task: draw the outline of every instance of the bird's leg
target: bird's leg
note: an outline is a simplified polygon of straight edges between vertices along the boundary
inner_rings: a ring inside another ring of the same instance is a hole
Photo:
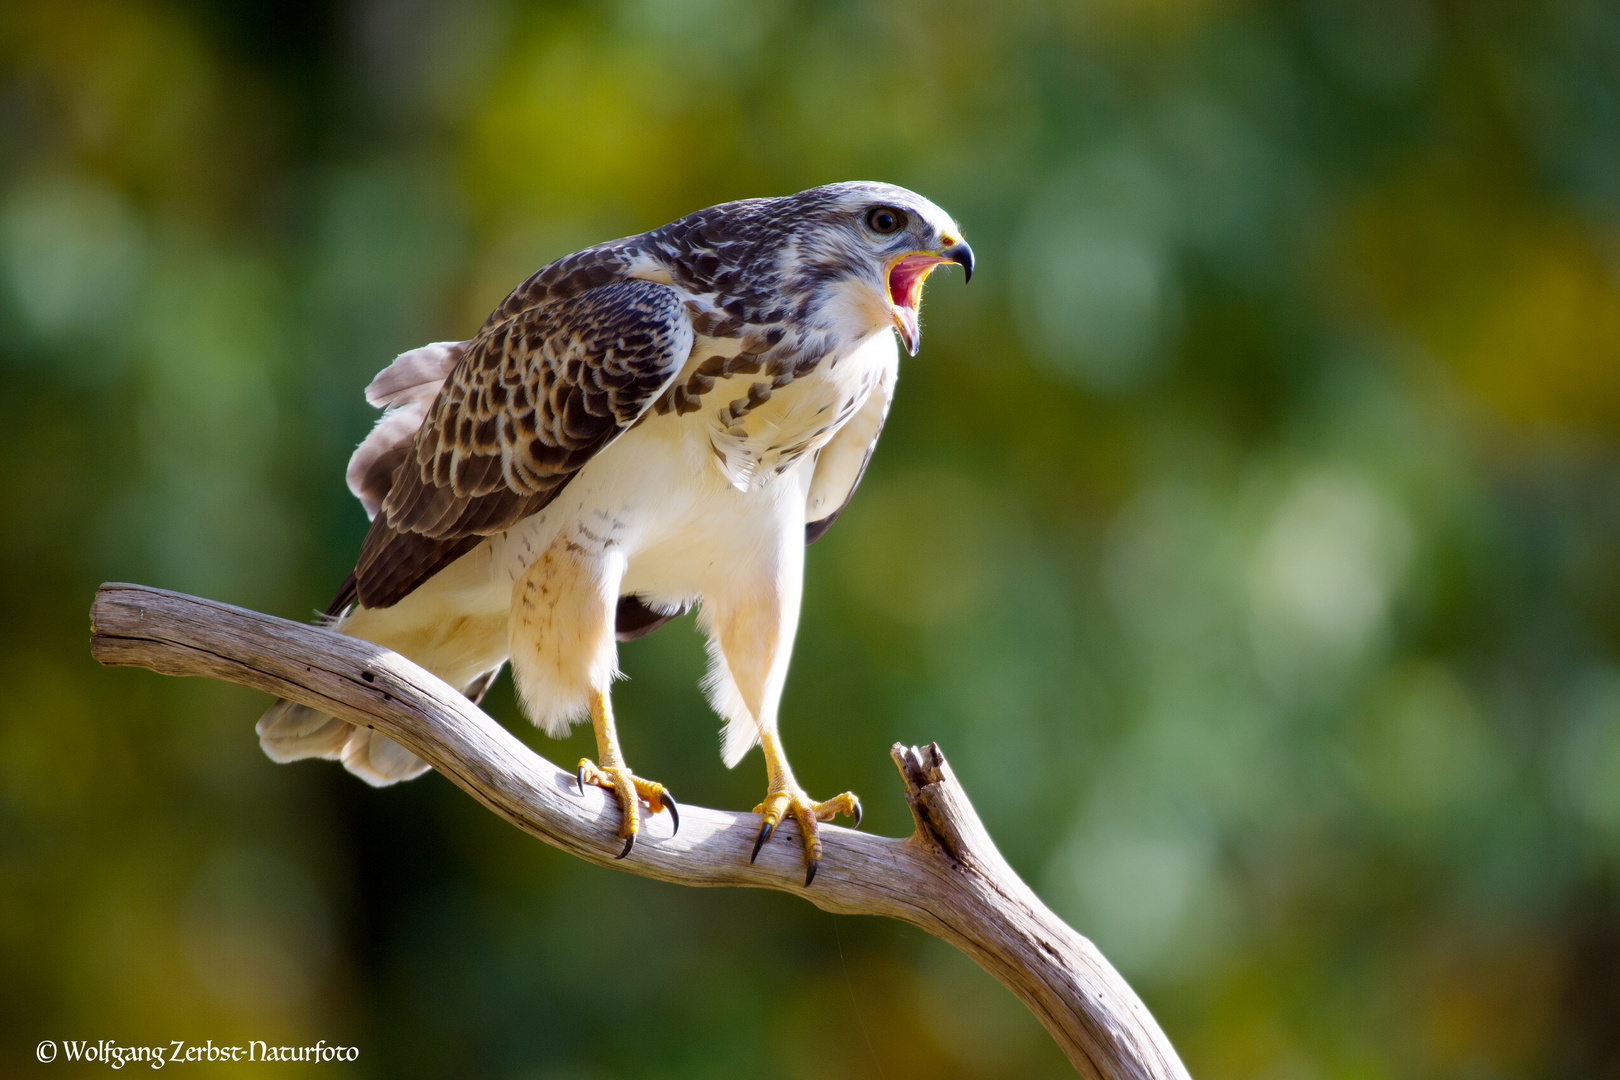
[[[710,678],[717,693],[713,699],[727,717],[726,758],[733,765],[757,736],[765,758],[769,783],[766,799],[754,809],[763,819],[750,861],[754,861],[784,818],[790,816],[797,822],[804,847],[807,886],[814,880],[823,851],[817,824],[844,812],[860,824],[860,801],[849,791],[825,802],[813,802],[797,782],[777,740],[777,718],[798,619],[803,570],[805,497],[801,490],[778,504],[781,516],[777,548],[754,552],[753,556],[730,561],[721,587],[704,593],[704,607],[713,645]]]
[[[845,792],[825,802],[814,802],[797,783],[785,755],[780,749],[773,731],[761,730],[760,741],[766,762],[769,784],[767,798],[754,809],[763,819],[750,862],[756,859],[765,842],[769,840],[784,817],[790,814],[798,824],[805,849],[807,886],[813,882],[823,851],[817,822],[830,820],[840,812],[852,818],[855,828],[859,826],[862,814],[861,803],[852,792]]]
[[[615,793],[621,809],[620,837],[626,842],[618,858],[622,859],[631,852],[639,825],[639,802],[646,801],[653,814],[667,808],[671,813],[675,832],[679,827],[678,807],[663,785],[636,777],[625,764],[616,731],[609,695],[605,690],[593,690],[591,700],[591,717],[599,751],[600,765],[587,758],[580,761],[577,776],[582,796],[587,782],[609,789]]]

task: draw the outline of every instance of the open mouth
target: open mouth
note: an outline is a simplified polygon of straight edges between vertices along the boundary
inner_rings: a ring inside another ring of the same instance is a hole
[[[920,337],[918,314],[922,289],[927,276],[934,267],[954,260],[926,253],[913,253],[897,260],[889,269],[887,285],[896,326],[909,355],[916,355]]]

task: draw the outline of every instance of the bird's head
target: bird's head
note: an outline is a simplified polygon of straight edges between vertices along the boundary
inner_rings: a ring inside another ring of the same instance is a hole
[[[949,262],[961,265],[970,280],[975,256],[954,220],[933,202],[905,188],[876,182],[847,182],[814,189],[789,198],[815,205],[795,239],[800,272],[820,282],[824,314],[840,320],[857,319],[868,333],[893,325],[909,354],[916,355],[920,337],[918,314],[924,281],[935,267]]]

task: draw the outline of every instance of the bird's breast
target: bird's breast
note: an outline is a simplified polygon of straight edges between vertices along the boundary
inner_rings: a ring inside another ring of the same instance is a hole
[[[735,360],[703,382],[701,395],[687,400],[694,404],[692,433],[706,441],[718,467],[732,486],[744,491],[763,486],[821,448],[864,404],[896,351],[893,335],[886,329],[849,348],[832,347],[823,352],[790,354],[786,362],[735,365]]]

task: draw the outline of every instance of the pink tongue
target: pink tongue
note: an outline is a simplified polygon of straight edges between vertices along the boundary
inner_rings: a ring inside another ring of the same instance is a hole
[[[920,338],[916,304],[920,299],[922,284],[931,268],[946,260],[936,256],[919,253],[907,256],[899,261],[891,270],[889,280],[890,294],[893,300],[895,316],[902,341],[911,356],[916,354]]]
[[[920,335],[917,311],[912,307],[896,306],[894,310],[901,334],[902,343],[907,350],[909,355],[915,356],[918,348]]]

